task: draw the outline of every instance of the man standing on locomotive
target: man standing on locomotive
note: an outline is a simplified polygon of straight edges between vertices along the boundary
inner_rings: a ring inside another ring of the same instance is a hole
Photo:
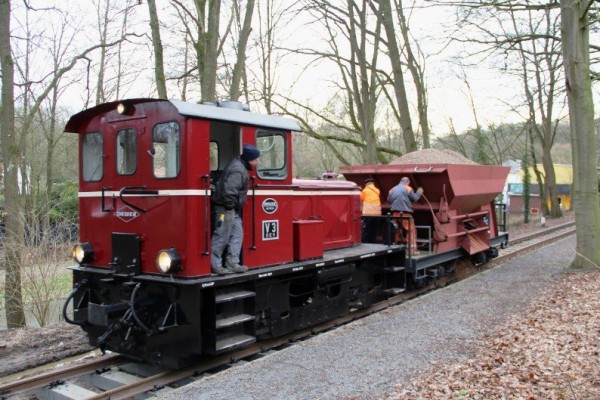
[[[408,177],[402,177],[399,184],[393,187],[390,191],[388,197],[388,201],[390,205],[393,217],[399,217],[402,221],[402,228],[407,236],[407,244],[410,239],[410,247],[413,254],[419,254],[416,250],[416,229],[412,215],[413,211],[412,204],[420,199],[423,190],[420,186],[415,193],[409,185],[410,181]]]
[[[248,268],[239,264],[243,237],[243,229],[241,215],[241,210],[247,199],[249,176],[248,172],[257,166],[261,152],[252,145],[244,144],[242,154],[228,163],[223,170],[220,178],[216,186],[212,200],[214,213],[216,220],[211,245],[211,264],[212,272],[221,275],[246,272]],[[223,253],[225,248],[229,248],[225,257],[225,266],[223,266]]]

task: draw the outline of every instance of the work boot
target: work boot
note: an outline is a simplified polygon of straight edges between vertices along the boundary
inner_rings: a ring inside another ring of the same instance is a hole
[[[220,267],[213,267],[212,270],[213,273],[220,275],[224,275],[233,274],[235,271],[231,269]]]
[[[232,264],[227,266],[227,269],[232,271],[236,273],[242,273],[247,271],[248,269],[247,267],[242,265],[236,264]]]

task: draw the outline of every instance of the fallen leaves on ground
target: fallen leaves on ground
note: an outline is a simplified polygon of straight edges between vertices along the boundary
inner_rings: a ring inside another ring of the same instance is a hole
[[[477,357],[450,365],[433,365],[429,370],[414,379],[411,387],[399,387],[390,399],[577,399],[600,399],[600,282],[600,271],[568,273],[533,302],[529,307],[477,342]]]

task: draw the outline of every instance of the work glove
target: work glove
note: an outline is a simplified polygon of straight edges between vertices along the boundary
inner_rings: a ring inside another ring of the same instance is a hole
[[[420,187],[417,189],[417,193],[422,194],[424,193],[424,191],[422,187]]]

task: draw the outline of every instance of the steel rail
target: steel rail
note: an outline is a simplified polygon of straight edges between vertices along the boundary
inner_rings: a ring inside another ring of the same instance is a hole
[[[120,355],[105,355],[86,360],[83,364],[79,363],[55,369],[50,370],[31,376],[26,377],[15,381],[0,385],[0,398],[4,398],[9,395],[10,396],[40,388],[58,381],[67,380],[96,370],[113,366],[127,359]]]

